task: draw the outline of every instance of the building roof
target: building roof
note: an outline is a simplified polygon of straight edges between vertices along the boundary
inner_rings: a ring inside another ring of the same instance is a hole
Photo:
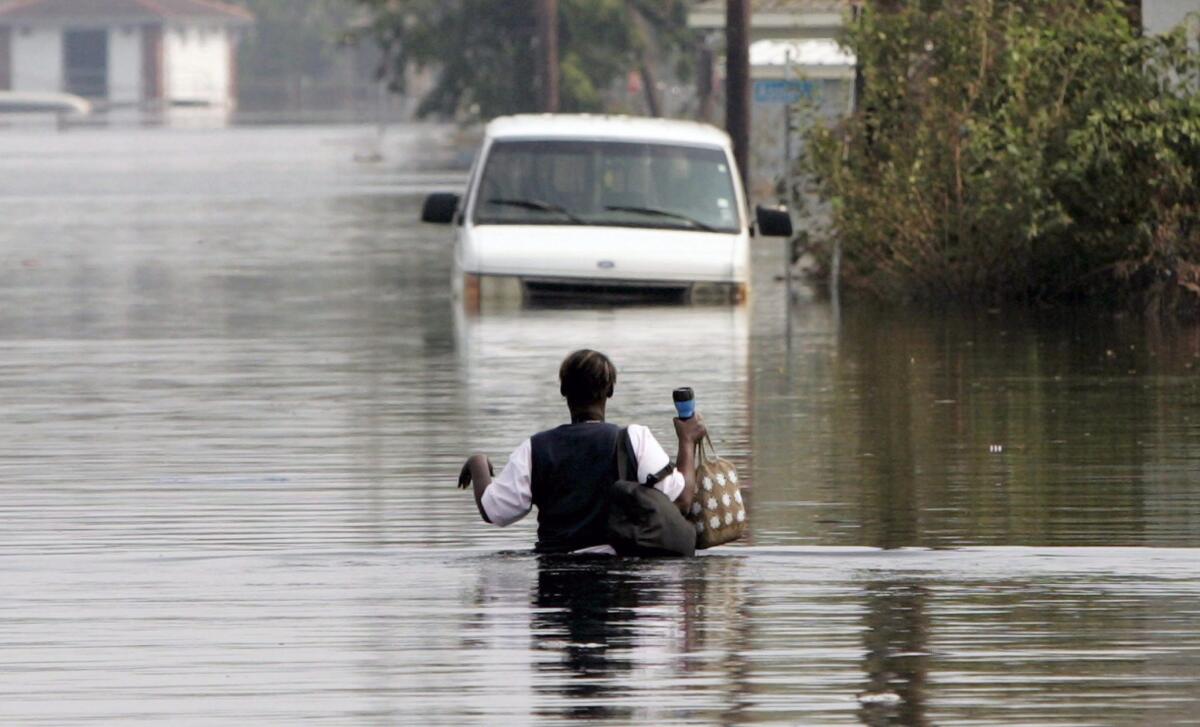
[[[749,48],[750,62],[752,66],[782,66],[790,64],[796,66],[817,66],[854,67],[856,62],[855,56],[840,46],[837,41],[830,39],[813,39],[775,40],[770,39],[753,42]]]
[[[247,9],[219,0],[0,0],[0,24],[11,24],[17,22],[96,21],[113,20],[121,22],[146,21],[159,21],[171,19],[190,19],[233,24],[253,23],[254,16]]]
[[[833,79],[851,80],[854,76],[856,59],[854,55],[839,45],[838,41],[828,38],[764,39],[750,44],[749,51],[752,78],[756,81],[763,80],[784,80],[801,78],[810,81]]]
[[[495,139],[587,139],[657,142],[727,147],[730,142],[725,132],[711,125],[690,121],[626,116],[575,114],[522,114],[497,118],[487,125],[486,136]]]
[[[862,0],[801,0],[751,0],[751,34],[761,37],[772,35],[822,37],[832,35],[843,23],[844,15],[856,4],[862,4]],[[700,30],[719,30],[725,27],[726,0],[703,0],[692,7],[688,14],[688,26]]]
[[[853,4],[853,0],[751,0],[751,12],[808,12],[839,11]],[[724,13],[727,0],[703,0],[695,5],[695,11],[708,12],[720,11]]]

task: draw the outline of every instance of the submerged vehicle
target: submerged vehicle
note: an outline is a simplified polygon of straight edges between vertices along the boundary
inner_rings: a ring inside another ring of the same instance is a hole
[[[792,222],[785,211],[759,207],[755,223],[748,221],[747,206],[728,135],[709,125],[685,121],[589,115],[523,115],[499,118],[488,124],[464,194],[436,193],[425,199],[422,221],[455,225],[454,290],[473,309],[488,300],[586,292],[667,296],[740,301],[746,297],[749,279],[749,240],[752,234],[790,236]]]
[[[21,92],[0,90],[0,113],[53,113],[86,116],[92,112],[92,104],[84,98],[71,94],[47,92]]]

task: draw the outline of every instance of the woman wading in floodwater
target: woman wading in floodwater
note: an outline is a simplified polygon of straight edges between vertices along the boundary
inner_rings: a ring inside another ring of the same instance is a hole
[[[606,402],[613,396],[617,370],[606,355],[586,348],[567,355],[559,370],[560,392],[566,399],[572,422],[531,436],[517,447],[497,477],[486,455],[474,454],[463,465],[457,484],[461,489],[473,484],[476,501],[482,520],[503,527],[518,521],[536,505],[538,512],[537,553],[614,553],[606,533],[609,488],[617,478],[616,445],[621,428],[605,421]],[[695,445],[706,433],[700,415],[685,420],[673,419],[678,441],[676,464],[672,465],[665,451],[645,426],[629,424],[628,433],[637,461],[637,482],[653,485],[686,514],[694,496]]]

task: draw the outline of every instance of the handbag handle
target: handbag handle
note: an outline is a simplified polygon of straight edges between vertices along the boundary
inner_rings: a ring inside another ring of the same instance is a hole
[[[695,446],[696,458],[697,464],[717,459],[718,457],[716,450],[710,438],[706,432],[702,439],[697,441]],[[707,442],[707,448],[703,445]],[[712,455],[706,457],[706,453]]]

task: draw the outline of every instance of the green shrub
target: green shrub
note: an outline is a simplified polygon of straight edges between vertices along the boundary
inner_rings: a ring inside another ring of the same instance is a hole
[[[1200,59],[1182,29],[1167,36],[1141,37],[1127,19],[1125,5],[1114,0],[944,0],[888,10],[872,5],[848,28],[844,42],[858,57],[864,81],[858,110],[833,127],[815,126],[809,134],[802,166],[830,207],[832,233],[842,241],[842,285],[885,299],[958,299],[982,303],[1096,301],[1195,313],[1200,293]]]

